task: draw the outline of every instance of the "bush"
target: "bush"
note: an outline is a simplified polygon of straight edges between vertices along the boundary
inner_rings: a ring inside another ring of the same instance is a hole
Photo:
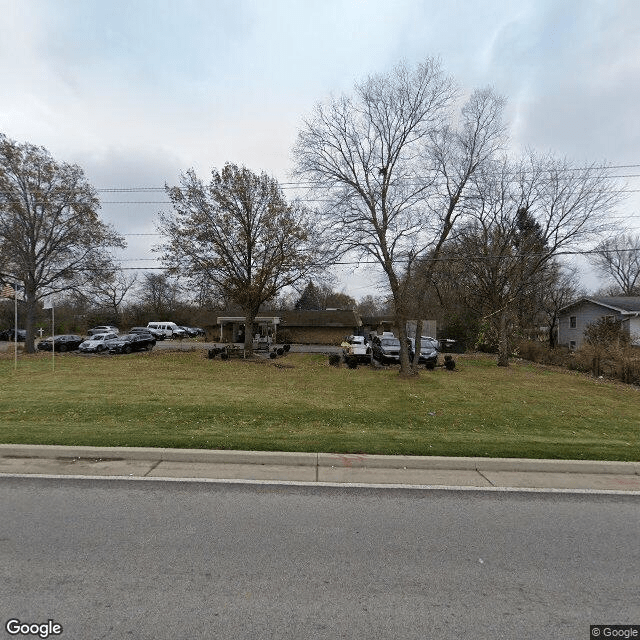
[[[347,356],[345,359],[346,365],[347,363],[348,368],[353,369],[357,369],[358,365],[357,357],[353,356]]]
[[[328,359],[330,367],[331,366],[337,367],[340,365],[341,361],[341,356],[338,354],[331,354]]]

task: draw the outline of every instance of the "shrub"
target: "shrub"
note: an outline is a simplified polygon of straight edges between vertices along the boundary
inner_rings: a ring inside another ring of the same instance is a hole
[[[339,366],[341,362],[341,358],[339,354],[330,354],[329,357],[328,362],[329,360],[329,365],[336,367],[338,367]]]
[[[348,368],[353,369],[357,369],[358,365],[358,362],[356,357],[352,356],[347,356],[345,359],[346,365],[347,363]]]

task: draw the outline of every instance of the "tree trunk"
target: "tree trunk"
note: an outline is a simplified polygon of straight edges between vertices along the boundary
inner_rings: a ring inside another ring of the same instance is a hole
[[[552,351],[556,346],[556,318],[555,316],[550,325],[549,330],[549,347]]]
[[[252,310],[248,311],[245,310],[245,327],[244,344],[245,356],[253,356],[253,335],[255,319],[257,315],[257,311]]]
[[[498,357],[497,364],[498,366],[507,367],[509,366],[509,344],[507,326],[507,313],[505,309],[500,312],[499,323],[498,348]]]
[[[404,316],[396,316],[396,319],[398,327],[398,336],[400,343],[400,375],[407,376],[411,375],[411,370],[409,358],[409,352],[407,342],[406,319]]]
[[[31,354],[35,353],[35,328],[36,304],[36,299],[35,292],[25,290],[24,318],[26,334],[25,343],[25,352]],[[17,330],[17,326],[14,328]]]
[[[416,319],[416,330],[414,342],[414,356],[411,365],[412,372],[417,375],[419,366],[419,361],[421,350],[421,339],[423,327],[423,322],[421,318]]]

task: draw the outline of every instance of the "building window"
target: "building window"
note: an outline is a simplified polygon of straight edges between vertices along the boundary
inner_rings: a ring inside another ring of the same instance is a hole
[[[572,351],[576,349],[576,341],[570,341],[569,343],[569,347]]]
[[[570,316],[570,328],[576,328],[577,326],[577,317],[575,316]]]

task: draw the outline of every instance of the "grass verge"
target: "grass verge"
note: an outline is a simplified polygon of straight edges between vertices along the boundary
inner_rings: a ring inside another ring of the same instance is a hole
[[[114,357],[85,357],[74,354],[60,354],[53,372],[50,355],[21,356],[16,370],[10,357],[0,361],[3,386],[0,401],[0,442],[9,443],[110,446],[132,446],[389,454],[620,460],[640,460],[640,389],[520,362],[506,369],[496,367],[493,360],[482,356],[458,358],[456,371],[423,371],[417,379],[401,380],[395,369],[353,369],[329,367],[326,356],[294,354],[275,360],[209,360],[200,352],[155,352]]]

